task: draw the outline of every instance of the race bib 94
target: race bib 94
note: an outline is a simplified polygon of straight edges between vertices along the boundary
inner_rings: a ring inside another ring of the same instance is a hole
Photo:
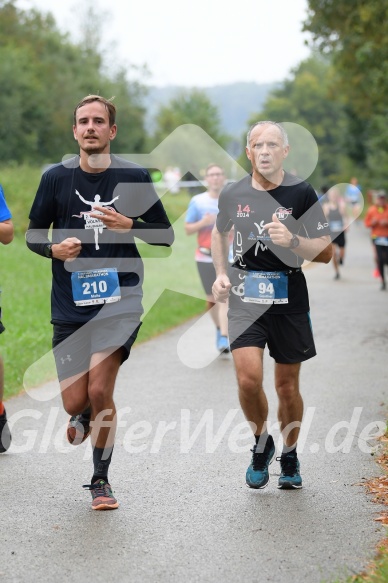
[[[247,302],[265,304],[283,304],[288,303],[288,277],[286,273],[282,272],[265,272],[249,271],[245,277],[244,286],[245,287],[243,301]]]

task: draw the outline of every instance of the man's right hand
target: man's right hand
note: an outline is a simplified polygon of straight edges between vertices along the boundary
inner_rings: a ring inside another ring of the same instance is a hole
[[[214,298],[216,302],[225,303],[228,299],[230,290],[232,286],[229,279],[227,275],[223,274],[218,276],[214,283],[212,287],[212,293]]]
[[[63,261],[75,259],[79,254],[82,248],[80,240],[74,237],[70,237],[58,244],[52,244],[52,254],[53,258],[59,259]]]

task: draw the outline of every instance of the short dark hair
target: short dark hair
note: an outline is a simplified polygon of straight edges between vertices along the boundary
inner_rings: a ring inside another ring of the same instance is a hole
[[[87,95],[78,103],[74,110],[73,118],[74,122],[74,125],[76,125],[76,114],[79,108],[87,104],[95,102],[99,102],[103,104],[108,111],[109,119],[109,124],[111,128],[115,124],[116,116],[116,108],[112,101],[114,97],[110,98],[109,100],[99,95]]]

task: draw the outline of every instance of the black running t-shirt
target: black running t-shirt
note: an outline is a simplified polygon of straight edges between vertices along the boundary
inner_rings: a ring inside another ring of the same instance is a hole
[[[46,232],[52,226],[52,243],[59,243],[69,237],[76,237],[82,241],[82,251],[75,261],[65,263],[57,258],[52,260],[52,284],[51,303],[53,323],[72,322],[84,323],[95,317],[101,311],[101,318],[124,313],[142,313],[142,298],[143,264],[134,240],[135,236],[152,244],[171,245],[173,237],[172,228],[163,206],[154,189],[148,170],[115,156],[111,156],[111,166],[101,173],[86,173],[79,166],[79,157],[53,166],[43,174],[29,217],[35,228]],[[75,305],[71,282],[71,272],[100,268],[117,268],[122,298],[119,302],[103,305]],[[133,227],[128,233],[118,233],[107,229],[103,223],[89,216],[94,205],[104,206],[133,219]]]
[[[281,186],[269,191],[261,191],[252,187],[252,176],[248,175],[241,180],[225,187],[219,198],[219,210],[216,223],[219,232],[229,231],[234,225],[234,258],[232,274],[232,289],[230,297],[230,307],[245,307],[242,300],[246,271],[288,271],[301,267],[303,260],[289,249],[273,244],[263,225],[273,221],[273,214],[286,225],[290,231],[303,237],[316,238],[330,234],[327,221],[312,185],[286,172]],[[288,277],[289,300],[287,304],[274,304],[269,307],[268,313],[301,313],[309,311],[308,291],[303,272],[296,272]]]

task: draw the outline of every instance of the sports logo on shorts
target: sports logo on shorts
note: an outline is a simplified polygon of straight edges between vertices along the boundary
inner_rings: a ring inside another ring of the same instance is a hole
[[[294,209],[290,208],[289,209],[282,207],[278,207],[275,212],[275,214],[279,220],[284,220],[290,215],[292,215],[292,210]]]

